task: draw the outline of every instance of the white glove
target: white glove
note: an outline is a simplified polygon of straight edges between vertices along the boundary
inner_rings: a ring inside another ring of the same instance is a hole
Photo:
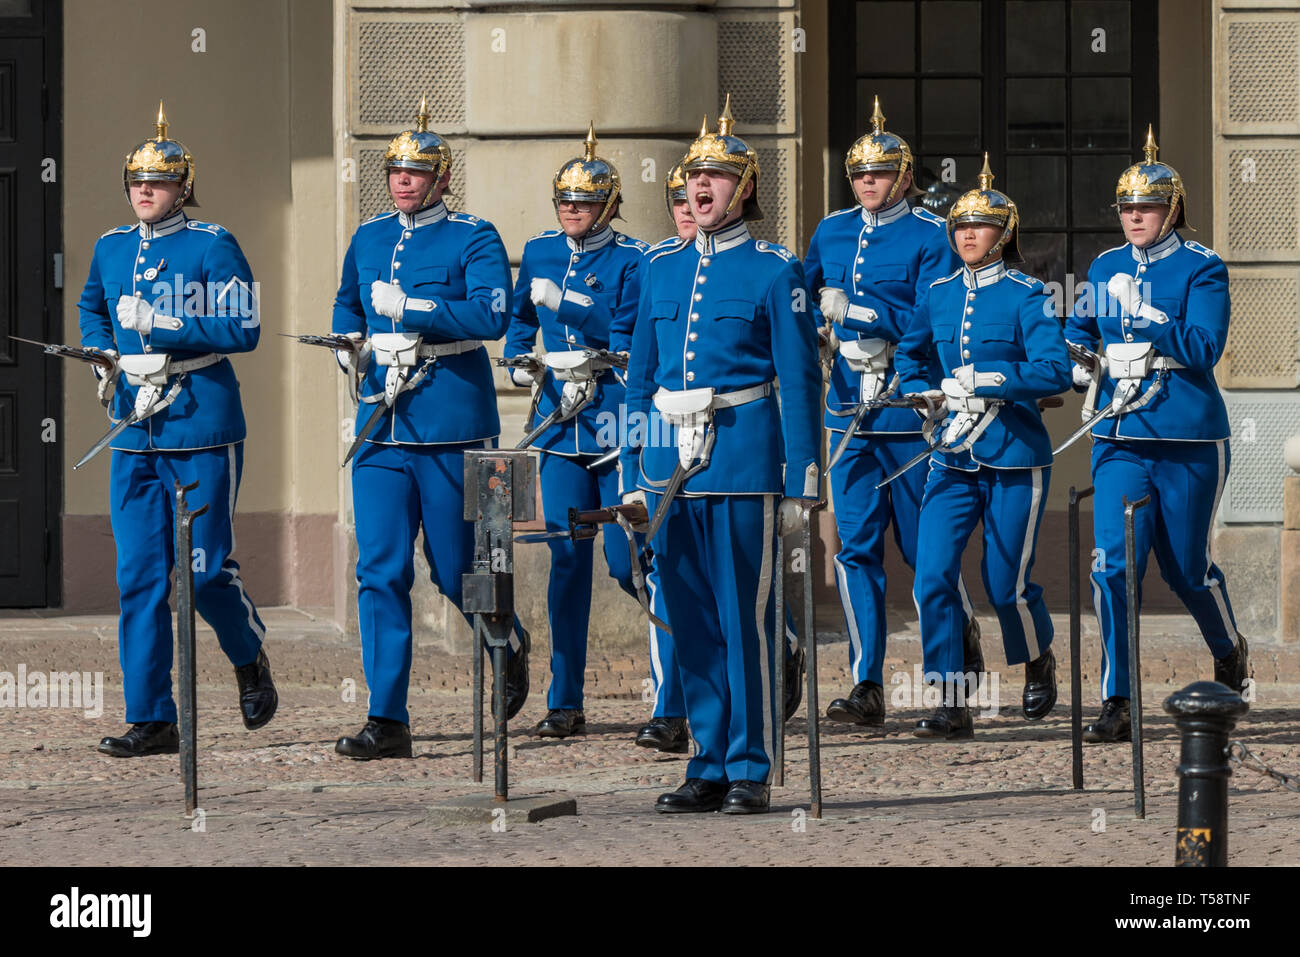
[[[1142,304],[1139,287],[1133,276],[1123,273],[1112,275],[1107,284],[1107,291],[1117,302],[1125,312],[1132,316],[1137,316]]]
[[[777,519],[777,535],[784,537],[802,528],[802,512],[805,505],[801,499],[787,497],[782,499],[779,505]]]
[[[103,354],[112,359],[113,363],[111,370],[106,371],[97,366],[92,366],[92,370],[97,380],[97,396],[101,404],[106,407],[110,402],[109,394],[116,380],[120,374],[120,368],[118,364],[119,354],[116,350],[103,350]]]
[[[513,366],[510,370],[510,376],[513,382],[517,387],[524,388],[532,388],[536,380],[533,374],[523,368]]]
[[[536,305],[540,305],[554,312],[558,312],[562,301],[562,294],[559,286],[549,279],[535,278],[530,282],[530,299]]]
[[[335,350],[336,359],[343,370],[356,375],[364,374],[369,364],[372,350],[371,343],[367,342],[357,351]],[[346,334],[347,338],[357,341],[364,339],[364,334],[358,330]]]
[[[646,493],[642,490],[636,489],[622,494],[620,500],[623,505],[639,504],[643,506],[647,506]]]
[[[407,296],[401,290],[399,286],[383,281],[375,281],[371,287],[371,303],[376,313],[391,319],[398,320],[402,319],[406,306]]]
[[[1085,390],[1091,387],[1094,381],[1090,372],[1082,366],[1076,364],[1072,366],[1072,376],[1074,386],[1079,389]]]
[[[151,332],[154,324],[154,308],[140,297],[132,296],[121,296],[118,301],[116,309],[117,318],[121,326],[125,329],[147,334]]]
[[[823,317],[834,323],[841,323],[846,316],[849,306],[849,299],[845,291],[832,287],[824,287],[819,291],[820,307]]]
[[[974,366],[968,364],[955,369],[953,377],[961,388],[969,395],[973,395],[975,388],[975,373]]]

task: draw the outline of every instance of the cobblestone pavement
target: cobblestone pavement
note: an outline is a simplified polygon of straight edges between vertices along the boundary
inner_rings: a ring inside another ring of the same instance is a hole
[[[270,609],[268,651],[282,696],[278,717],[258,733],[244,731],[236,712],[233,674],[207,628],[200,626],[199,668],[201,832],[185,818],[175,756],[117,760],[95,753],[97,739],[123,729],[114,619],[6,613],[0,619],[0,672],[103,671],[103,715],[93,719],[72,708],[0,707],[0,859],[9,864],[728,864],[1170,864],[1173,858],[1178,738],[1160,704],[1168,693],[1212,673],[1207,652],[1181,617],[1143,619],[1149,817],[1139,822],[1132,815],[1130,750],[1126,744],[1086,748],[1086,791],[1071,791],[1067,641],[1058,641],[1062,699],[1049,719],[1031,725],[1018,715],[1022,670],[1001,665],[995,620],[984,620],[986,657],[997,678],[1003,713],[977,719],[973,742],[926,743],[910,737],[911,725],[924,709],[903,699],[911,681],[889,685],[893,700],[885,728],[871,731],[822,722],[823,820],[809,820],[805,710],[788,724],[787,786],[774,791],[773,814],[750,817],[656,815],[653,799],[682,780],[685,760],[633,747],[630,739],[648,713],[640,698],[645,663],[633,658],[591,660],[587,671],[588,735],[545,742],[529,732],[545,712],[545,643],[535,648],[532,698],[511,729],[509,760],[514,796],[561,792],[577,799],[578,815],[531,824],[432,824],[426,819],[429,805],[491,790],[491,751],[484,786],[471,783],[471,660],[416,647],[411,705],[416,759],[356,763],[333,754],[333,740],[365,722],[365,694],[355,637],[339,634],[330,623],[294,609]],[[1300,647],[1252,645],[1258,697],[1235,735],[1270,764],[1300,773]],[[1247,770],[1231,778],[1231,863],[1294,864],[1300,860],[1300,795]],[[833,634],[819,643],[821,703],[848,690],[847,645]],[[909,677],[921,654],[914,621],[891,636],[886,674]],[[1085,678],[1085,717],[1097,711],[1094,677]],[[357,682],[355,700],[344,700],[347,679]]]

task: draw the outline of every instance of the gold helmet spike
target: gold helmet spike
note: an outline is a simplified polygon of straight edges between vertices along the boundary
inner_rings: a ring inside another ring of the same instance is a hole
[[[594,121],[589,121],[589,129],[584,144],[584,157],[585,161],[590,162],[596,159],[596,148],[598,141],[594,132]]]
[[[169,125],[162,100],[160,100],[153,136],[138,144],[126,155],[123,170],[123,188],[129,199],[131,182],[173,182],[181,184],[181,191],[167,215],[185,206],[198,206],[193,197],[195,169],[193,157],[183,145],[167,136]]]
[[[1143,148],[1144,160],[1127,168],[1121,175],[1116,186],[1116,208],[1131,204],[1148,204],[1169,205],[1169,211],[1157,236],[1157,241],[1164,239],[1173,229],[1192,228],[1186,223],[1185,214],[1186,194],[1183,182],[1177,171],[1170,165],[1157,159],[1159,149],[1154,136],[1153,126],[1149,124],[1147,137]]]
[[[734,128],[734,119],[731,113],[730,102],[730,93],[728,92],[725,98],[724,107],[718,122],[718,135],[723,136],[731,136]]]
[[[734,133],[735,120],[731,112],[729,92],[719,119],[716,133],[709,133],[706,116],[699,136],[691,145],[682,161],[682,170],[687,176],[694,171],[711,170],[729,173],[739,178],[725,213],[729,215],[741,201],[746,185],[752,180],[755,187],[749,198],[743,201],[743,219],[753,221],[763,218],[757,200],[759,165],[756,153],[748,144]]]
[[[708,131],[707,114],[704,114],[700,130],[697,138],[702,138],[708,135]]]
[[[1006,194],[992,188],[994,177],[986,152],[983,166],[978,176],[979,186],[966,192],[953,203],[948,212],[946,230],[950,245],[956,252],[955,231],[961,225],[970,224],[995,226],[1002,228],[1002,235],[990,252],[1004,249],[1003,260],[1012,263],[1024,262],[1018,247],[1018,228],[1019,218],[1017,206]]]
[[[892,171],[897,172],[897,178],[885,198],[883,205],[891,205],[904,195],[902,186],[904,175],[910,171],[914,173],[914,159],[910,147],[902,137],[885,130],[885,119],[878,96],[873,101],[873,112],[870,120],[872,131],[862,136],[851,145],[845,159],[846,175],[852,183],[854,175],[865,172]],[[922,195],[914,181],[905,194],[910,196]]]
[[[416,131],[423,133],[428,132],[428,128],[430,117],[427,104],[427,95],[422,95],[420,103],[418,108],[416,120]]]

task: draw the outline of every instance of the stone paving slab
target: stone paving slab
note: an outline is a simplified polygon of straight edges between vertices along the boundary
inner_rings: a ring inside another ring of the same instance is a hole
[[[491,792],[491,747],[482,786],[471,782],[470,660],[417,648],[411,702],[416,758],[357,763],[334,754],[333,740],[362,726],[366,707],[355,638],[338,633],[328,621],[287,608],[268,611],[269,651],[281,692],[280,712],[264,730],[244,731],[236,712],[233,674],[206,628],[199,635],[200,831],[185,817],[176,756],[117,760],[94,752],[97,738],[123,729],[114,618],[68,619],[8,615],[0,620],[0,670],[104,670],[105,699],[98,719],[71,708],[0,708],[0,860],[15,864],[809,864],[1169,864],[1173,859],[1178,735],[1159,705],[1166,695],[1212,671],[1200,640],[1183,637],[1177,620],[1144,622],[1145,717],[1147,728],[1148,819],[1133,820],[1129,746],[1090,746],[1085,750],[1086,791],[1071,791],[1068,671],[1060,642],[1062,698],[1052,716],[1031,725],[1018,714],[1022,669],[996,665],[996,622],[984,622],[986,657],[998,676],[1002,710],[977,721],[974,741],[923,743],[909,733],[923,709],[904,699],[909,681],[890,686],[894,699],[884,728],[869,730],[822,722],[822,759],[825,812],[821,822],[808,818],[806,723],[803,709],[787,726],[787,787],[774,790],[774,812],[764,816],[658,815],[652,809],[655,797],[683,780],[685,760],[634,747],[630,740],[648,711],[640,696],[644,663],[630,657],[588,661],[588,734],[560,741],[538,739],[530,729],[545,713],[545,654],[535,657],[533,695],[512,726],[509,753],[513,794],[576,797],[578,814],[534,823],[430,824],[430,806]],[[1283,771],[1300,772],[1300,652],[1283,646],[1254,646],[1258,697],[1235,737]],[[1300,863],[1300,796],[1257,774],[1241,770],[1230,779],[1232,864]],[[833,636],[819,647],[821,702],[847,690],[847,645]],[[909,676],[921,653],[915,631],[892,634],[887,675]],[[1085,716],[1096,711],[1095,688],[1085,685]],[[355,699],[345,700],[346,680],[356,681]]]

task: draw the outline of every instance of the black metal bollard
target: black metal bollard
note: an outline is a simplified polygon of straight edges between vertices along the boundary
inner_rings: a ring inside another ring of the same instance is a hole
[[[1217,682],[1198,681],[1169,696],[1163,703],[1164,710],[1172,716],[1181,733],[1180,761],[1177,770],[1180,780],[1175,865],[1191,867],[1226,866],[1228,839],[1228,777],[1232,774],[1228,759],[1228,738],[1239,718],[1250,709],[1238,693]]]
[[[1140,640],[1140,616],[1134,516],[1136,510],[1150,503],[1150,495],[1131,503],[1123,496],[1125,532],[1125,569],[1129,670],[1131,697],[1131,734],[1132,744],[1135,818],[1145,819],[1145,803]]]
[[[535,513],[536,460],[526,452],[489,449],[464,453],[465,520],[475,522],[475,547],[472,571],[462,575],[463,611],[474,616],[474,781],[482,781],[483,745],[482,658],[485,646],[492,652],[495,747],[495,800],[508,800],[506,689],[506,652],[513,627],[513,522],[533,520]]]
[[[193,816],[197,807],[196,674],[195,610],[192,553],[192,521],[208,511],[207,503],[195,511],[189,511],[185,494],[198,488],[198,481],[183,487],[178,480],[175,484],[175,560],[177,603],[177,646],[180,762],[187,816]]]
[[[1069,589],[1069,614],[1071,665],[1071,691],[1072,695],[1071,716],[1072,762],[1073,789],[1080,790],[1084,788],[1082,742],[1081,634],[1081,600],[1080,596],[1081,570],[1079,560],[1080,537],[1079,524],[1079,502],[1095,492],[1092,486],[1078,492],[1072,485],[1069,491],[1068,507]]]

